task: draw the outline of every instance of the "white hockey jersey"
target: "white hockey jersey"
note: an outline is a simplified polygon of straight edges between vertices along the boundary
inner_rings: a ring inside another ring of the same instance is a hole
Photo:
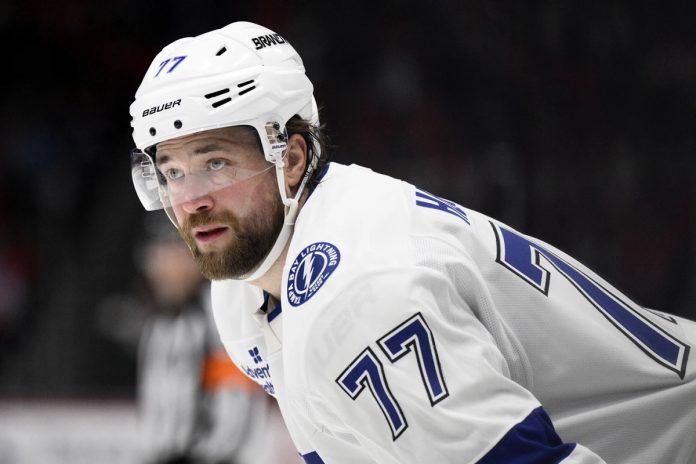
[[[595,463],[696,464],[696,382],[688,351],[696,339],[696,323],[638,306],[589,269],[554,247],[522,234],[497,221],[395,179],[358,167],[332,163],[299,214],[283,273],[282,302],[271,309],[261,290],[236,280],[212,283],[215,318],[223,343],[239,367],[277,399],[293,440],[307,463],[506,463]]]

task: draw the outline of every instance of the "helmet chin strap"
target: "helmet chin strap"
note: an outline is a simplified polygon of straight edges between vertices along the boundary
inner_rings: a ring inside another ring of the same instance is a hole
[[[282,201],[285,207],[284,220],[283,226],[273,246],[267,255],[250,275],[239,279],[246,282],[254,281],[266,274],[270,268],[277,260],[287,244],[291,236],[294,229],[295,220],[299,211],[299,200],[309,177],[310,171],[305,174],[296,194],[294,198],[288,198],[287,194],[283,168],[285,167],[284,156],[280,156],[275,160],[277,182]]]

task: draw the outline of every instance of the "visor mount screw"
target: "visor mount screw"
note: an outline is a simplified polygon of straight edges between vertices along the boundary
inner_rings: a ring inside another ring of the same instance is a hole
[[[274,122],[273,124],[273,128],[276,130],[279,130],[280,128],[280,124],[278,122]]]
[[[280,133],[277,135],[277,139],[281,141],[285,141],[286,138],[285,135],[286,134]]]
[[[156,129],[153,127],[152,126],[149,130],[149,132],[151,136],[155,136],[156,134]]]
[[[174,122],[174,126],[176,129],[180,129],[182,126],[182,122],[179,120],[175,120]]]

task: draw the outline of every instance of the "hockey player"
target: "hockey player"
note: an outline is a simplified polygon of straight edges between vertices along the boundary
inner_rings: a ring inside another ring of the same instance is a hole
[[[255,24],[241,22],[192,38],[179,40],[162,49],[148,69],[130,110],[136,148],[131,159],[135,188],[146,209],[164,208],[190,247],[205,275],[211,279],[216,324],[224,345],[239,367],[277,400],[296,447],[307,463],[696,463],[695,373],[688,355],[696,337],[696,323],[640,307],[593,272],[560,250],[485,216],[409,184],[362,168],[326,162],[312,86],[297,53],[284,37]]]

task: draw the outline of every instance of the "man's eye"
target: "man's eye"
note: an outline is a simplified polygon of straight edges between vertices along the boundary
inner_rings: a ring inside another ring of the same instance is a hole
[[[213,159],[209,161],[208,165],[211,170],[219,170],[226,166],[227,164],[228,163],[224,160],[220,159]]]
[[[181,178],[183,175],[183,171],[179,169],[172,168],[166,170],[165,173],[167,180],[175,180]]]

